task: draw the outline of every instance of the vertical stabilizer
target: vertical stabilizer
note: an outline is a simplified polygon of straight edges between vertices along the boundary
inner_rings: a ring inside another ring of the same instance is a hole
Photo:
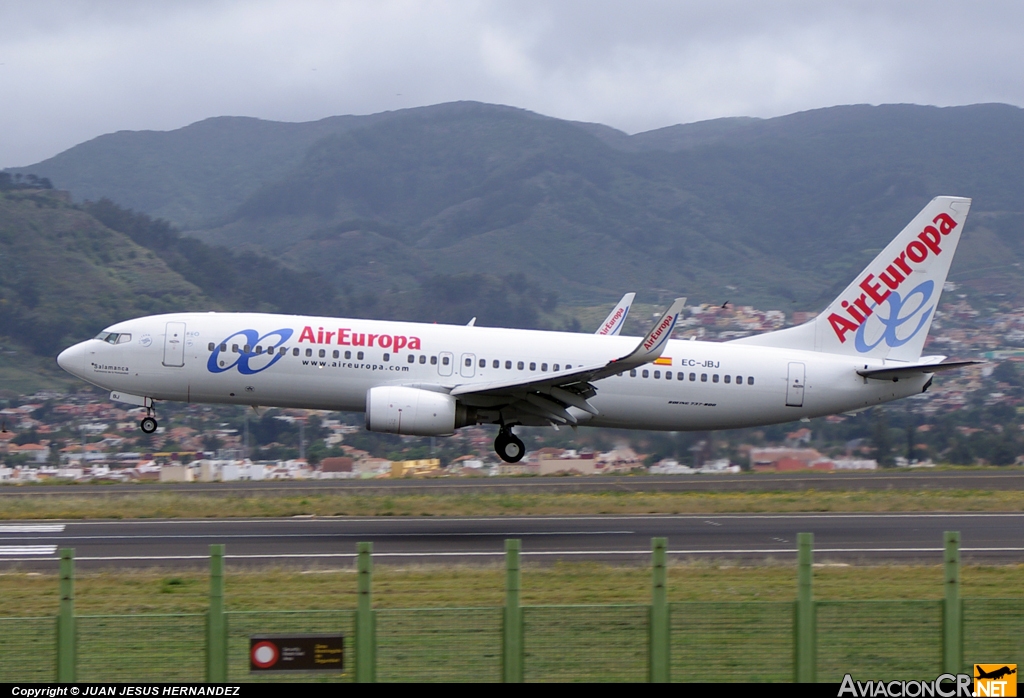
[[[971,199],[945,196],[933,199],[821,314],[804,325],[775,332],[739,339],[737,343],[811,350],[869,358],[914,361],[920,357],[971,203]]]

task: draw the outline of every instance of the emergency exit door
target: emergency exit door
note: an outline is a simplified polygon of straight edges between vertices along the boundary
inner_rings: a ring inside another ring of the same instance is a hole
[[[805,384],[805,364],[798,362],[791,362],[788,366],[788,378],[786,402],[786,406],[803,407]]]
[[[176,322],[167,322],[166,326],[163,361],[163,365],[169,367],[181,367],[184,365],[185,333],[186,323]]]

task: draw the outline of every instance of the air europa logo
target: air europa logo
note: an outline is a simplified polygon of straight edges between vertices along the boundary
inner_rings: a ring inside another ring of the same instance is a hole
[[[649,338],[645,341],[643,346],[646,351],[650,351],[659,344],[661,339],[666,338],[671,335],[671,332],[676,322],[678,314],[665,317],[657,328],[651,334]]]
[[[282,346],[293,334],[293,329],[283,328],[261,335],[254,329],[241,330],[227,337],[223,342],[216,345],[208,361],[207,368],[212,373],[221,373],[237,367],[240,374],[250,375],[262,372],[279,361],[283,356],[283,352],[270,351]],[[238,344],[236,337],[243,340],[237,354],[228,348]],[[230,363],[221,356],[234,357]],[[259,353],[254,349],[259,346]],[[222,353],[222,347],[227,348]],[[265,347],[268,353],[263,353]]]
[[[602,327],[599,334],[604,335],[609,334],[614,327],[620,322],[625,312],[624,308],[619,307],[611,318]]]
[[[317,344],[330,344],[334,343],[341,346],[360,346],[377,347],[390,350],[397,353],[404,348],[415,351],[421,349],[421,341],[419,337],[409,336],[355,332],[349,328],[340,328],[336,331],[330,330],[326,331],[320,326],[315,334],[311,326],[305,326],[300,334],[298,343],[307,342]]]
[[[856,331],[858,338],[863,339],[863,332],[858,332],[877,307],[888,300],[890,309],[889,319],[885,323],[887,328],[900,317],[899,308],[910,298],[919,293],[923,296],[921,306],[931,297],[931,290],[925,295],[922,290],[923,283],[900,300],[898,291],[913,271],[909,263],[920,264],[931,255],[939,255],[942,251],[940,244],[942,237],[949,234],[958,224],[946,213],[941,213],[933,219],[934,225],[926,226],[877,277],[870,273],[857,285],[863,292],[855,300],[843,300],[841,305],[846,314],[831,313],[828,318],[830,325],[841,342],[845,342],[847,333]],[[867,351],[876,346],[878,341],[868,349],[862,349],[858,345],[858,351]],[[900,343],[908,342],[910,337],[905,337]],[[904,316],[904,321],[917,312]],[[882,336],[888,338],[888,333]]]

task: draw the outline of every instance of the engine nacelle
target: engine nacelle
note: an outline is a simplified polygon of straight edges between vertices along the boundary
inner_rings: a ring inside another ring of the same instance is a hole
[[[414,388],[398,386],[379,386],[367,390],[365,418],[366,428],[371,431],[406,435],[429,436],[450,435],[458,428],[472,423],[470,411],[455,398],[447,394]]]

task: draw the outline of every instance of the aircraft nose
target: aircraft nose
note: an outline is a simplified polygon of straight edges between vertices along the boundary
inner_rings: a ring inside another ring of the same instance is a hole
[[[76,376],[80,376],[84,368],[84,361],[85,349],[82,342],[68,348],[61,352],[56,359],[59,366],[64,370]]]

